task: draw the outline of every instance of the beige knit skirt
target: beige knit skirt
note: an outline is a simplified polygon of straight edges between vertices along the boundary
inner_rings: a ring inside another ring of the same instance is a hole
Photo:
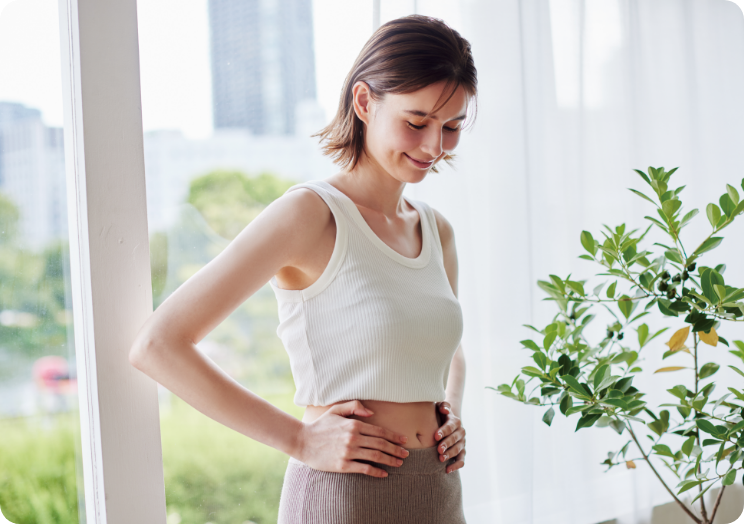
[[[278,524],[375,524],[379,523],[436,524],[465,524],[462,503],[462,492],[459,470],[448,474],[445,470],[449,462],[440,462],[435,447],[412,449],[399,468],[375,463],[374,465],[388,472],[388,477],[379,478],[357,473],[339,473],[319,471],[290,456],[282,488],[278,520]]]

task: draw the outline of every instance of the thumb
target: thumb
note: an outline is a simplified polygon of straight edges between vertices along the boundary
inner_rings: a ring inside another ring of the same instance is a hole
[[[362,416],[369,416],[373,414],[373,412],[367,408],[358,400],[354,400],[343,403],[334,405],[328,412],[345,417],[353,415]]]

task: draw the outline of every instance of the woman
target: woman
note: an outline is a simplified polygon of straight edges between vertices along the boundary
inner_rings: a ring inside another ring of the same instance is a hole
[[[130,352],[130,362],[210,418],[290,455],[280,501],[279,523],[421,522],[464,523],[459,472],[465,457],[465,434],[460,417],[466,365],[461,345],[462,315],[457,298],[457,258],[452,228],[440,214],[422,202],[403,197],[405,184],[421,182],[456,147],[469,104],[476,96],[476,74],[468,42],[438,19],[411,15],[383,25],[365,45],[346,80],[335,120],[319,133],[325,150],[344,170],[328,178],[295,185],[263,211],[221,253],[164,301],[143,326]],[[301,422],[239,385],[194,347],[208,333],[269,280],[279,302],[279,333],[289,354],[297,390],[295,404],[307,407]]]

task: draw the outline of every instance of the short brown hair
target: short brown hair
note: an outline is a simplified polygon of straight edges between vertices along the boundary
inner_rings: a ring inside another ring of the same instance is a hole
[[[387,93],[410,93],[441,81],[446,81],[445,92],[450,88],[448,97],[433,112],[447,103],[459,86],[463,86],[467,93],[475,100],[477,92],[477,76],[469,42],[439,19],[421,15],[411,15],[390,21],[383,25],[372,35],[359,54],[345,80],[336,115],[330,124],[314,135],[320,137],[323,153],[331,157],[340,167],[351,169],[357,165],[364,150],[364,124],[356,115],[353,106],[353,87],[356,82],[362,81],[368,84],[372,98],[380,99]],[[446,154],[444,161],[450,161],[452,157]]]

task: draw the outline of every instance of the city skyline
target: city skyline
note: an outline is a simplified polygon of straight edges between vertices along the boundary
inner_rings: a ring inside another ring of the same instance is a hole
[[[316,103],[315,61],[313,39],[312,0],[209,0],[210,58],[212,86],[212,107],[214,128],[244,128],[257,135],[289,135],[295,133],[297,113],[303,103]]]
[[[207,0],[153,0],[138,3],[139,32],[143,122],[144,131],[178,129],[191,139],[206,138],[213,133],[209,34]],[[17,0],[4,5],[0,13],[0,68],[3,80],[0,84],[0,100],[20,103],[40,110],[45,124],[51,127],[63,126],[59,37],[58,6],[56,0]],[[314,0],[313,6],[315,61],[317,100],[327,121],[334,114],[345,75],[372,31],[372,0]],[[174,21],[173,12],[179,15]]]

